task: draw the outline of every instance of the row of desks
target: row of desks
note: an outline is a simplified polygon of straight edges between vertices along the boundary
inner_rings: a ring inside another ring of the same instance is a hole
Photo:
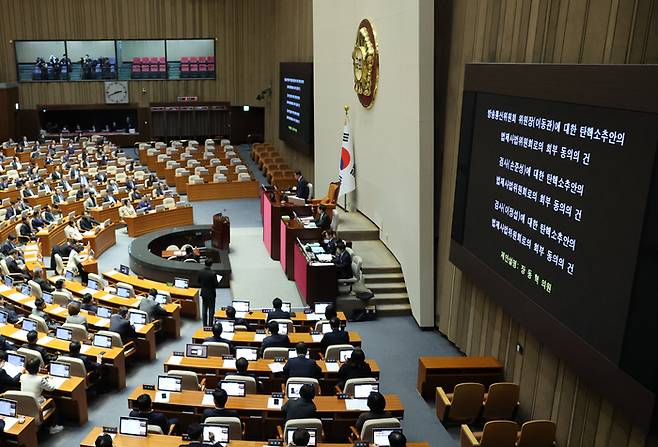
[[[263,333],[244,331],[239,331],[232,334],[223,333],[222,337],[232,342],[236,346],[254,346],[259,347],[264,339],[267,335]],[[289,339],[292,347],[301,342],[305,343],[311,351],[319,352],[320,347],[320,343],[323,337],[322,333],[317,335],[308,333],[299,332],[288,334]],[[199,328],[192,336],[193,343],[202,343],[203,340],[213,335],[211,331],[207,331],[203,328]],[[362,340],[358,332],[353,332],[349,331],[349,343],[355,346],[361,346]]]

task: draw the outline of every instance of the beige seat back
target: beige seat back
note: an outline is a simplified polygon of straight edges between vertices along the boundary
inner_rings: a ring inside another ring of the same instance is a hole
[[[31,314],[27,317],[36,321],[37,321],[37,331],[40,332],[45,332],[45,333],[49,332],[49,329],[45,320],[45,319],[39,316],[34,314]]]
[[[44,367],[44,361],[42,357],[40,352],[28,348],[22,347],[16,351],[20,354],[24,355],[27,363],[30,359],[34,358],[38,359],[40,363],[40,367]]]
[[[234,417],[209,417],[204,420],[204,423],[229,425],[229,440],[242,440],[242,424],[240,418]]]
[[[69,303],[69,297],[66,293],[55,291],[52,294],[53,299],[53,303],[58,305],[62,307],[66,307]]]
[[[31,417],[35,419],[37,425],[41,425],[44,420],[37,398],[31,392],[16,391],[10,390],[12,391],[7,391],[1,396],[4,398],[16,401],[17,403],[16,409],[18,414],[19,414]]]
[[[320,419],[312,418],[307,418],[303,419],[292,419],[288,420],[285,424],[284,431],[284,443],[289,444],[293,441],[287,438],[289,430],[300,428],[309,429],[316,429],[316,444],[322,442],[322,422]]]
[[[450,420],[458,422],[469,422],[475,420],[478,416],[481,409],[484,396],[484,385],[477,383],[462,383],[455,386],[449,416]]]
[[[219,357],[225,355],[229,355],[230,353],[229,345],[227,343],[207,341],[202,343],[208,346],[208,356]]]
[[[159,425],[149,424],[147,426],[147,433],[152,434],[164,435],[164,434],[161,427]]]
[[[125,347],[124,346],[120,336],[118,333],[112,331],[98,330],[97,334],[106,336],[111,337],[112,341],[112,347],[121,348]]]
[[[267,347],[263,352],[262,359],[268,359],[283,358],[288,359],[288,348],[276,347]]]
[[[89,334],[85,326],[79,324],[69,323],[64,323],[61,327],[69,329],[72,331],[72,340],[82,342],[89,340]]]
[[[31,295],[37,298],[42,298],[43,296],[41,286],[33,280],[29,280],[28,283],[30,290]]]
[[[227,374],[224,378],[224,380],[231,381],[240,382],[245,384],[245,388],[246,394],[257,394],[257,383],[255,378],[253,377],[238,375],[231,374]]]
[[[505,420],[512,419],[518,406],[519,392],[519,385],[514,383],[502,382],[490,385],[489,390],[487,394],[482,417],[486,420],[490,421],[495,420]]]
[[[314,378],[302,377],[289,377],[286,382],[286,392],[290,383],[299,384],[308,384],[313,386],[315,390],[315,395],[320,395],[321,390],[318,380]]]
[[[525,422],[522,426],[518,440],[517,447],[553,447],[555,440],[555,432],[556,430],[555,423],[549,420],[536,420]]]
[[[278,323],[280,328],[284,323],[287,327],[287,333],[293,333],[294,331],[294,325],[292,320],[290,319],[273,319],[269,321],[274,321]]]
[[[400,428],[400,423],[398,419],[394,418],[381,418],[379,419],[371,419],[366,421],[363,425],[360,436],[362,441],[372,443],[374,442],[373,435],[373,429],[378,428]]]
[[[480,447],[506,447],[504,446],[514,447],[517,439],[517,434],[519,428],[517,422],[502,420],[498,420],[496,421],[490,421],[485,424],[480,442]]]
[[[128,289],[130,293],[129,296],[129,297],[134,298],[135,296],[135,294],[133,286],[130,284],[122,282],[117,282],[116,285],[117,288],[123,288]]]
[[[169,370],[167,373],[168,376],[174,376],[181,377],[182,381],[181,382],[182,390],[191,391],[196,391],[200,390],[198,377],[196,373],[192,371],[180,370]]]
[[[58,362],[67,363],[70,367],[70,372],[72,376],[81,377],[85,378],[87,373],[84,363],[81,359],[62,355],[60,355],[57,359]]]
[[[93,280],[98,284],[101,289],[101,290],[108,286],[108,284],[106,280],[99,274],[93,273],[89,273],[88,275],[88,279]]]
[[[354,386],[358,384],[370,384],[377,383],[377,379],[370,377],[366,377],[364,378],[356,378],[348,379],[345,383],[343,389],[343,393],[347,394],[351,396],[354,394]]]
[[[354,346],[347,344],[337,344],[328,346],[325,352],[325,361],[338,361],[340,356],[340,351],[346,349],[354,349]]]

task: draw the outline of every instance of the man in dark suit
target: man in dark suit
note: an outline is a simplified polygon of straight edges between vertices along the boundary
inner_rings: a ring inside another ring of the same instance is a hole
[[[307,200],[310,194],[308,183],[309,183],[302,175],[301,171],[295,171],[295,178],[297,181],[296,193],[295,195],[300,198]]]
[[[406,447],[407,443],[407,440],[405,435],[400,431],[394,431],[389,434],[388,438],[390,447]]]
[[[268,324],[268,328],[270,335],[266,337],[263,341],[261,345],[261,349],[260,353],[261,358],[266,348],[271,347],[283,347],[288,348],[290,345],[290,341],[288,335],[279,334],[279,327],[278,323],[274,321],[270,321]]]
[[[320,212],[319,216],[315,219],[315,223],[317,227],[324,231],[329,230],[330,228],[330,221],[329,217],[327,213],[327,209],[325,205],[320,205],[319,208],[319,212]]]
[[[194,423],[189,425],[187,431],[189,440],[193,442],[182,444],[178,447],[223,447],[219,441],[215,442],[214,440],[214,436],[212,433],[210,434],[211,440],[210,442],[203,442],[202,438],[203,436],[203,430],[202,426],[196,423]]]
[[[54,359],[54,356],[51,356],[45,348],[37,344],[38,336],[38,332],[32,330],[27,333],[26,340],[27,338],[27,344],[23,347],[39,352],[41,356],[44,363],[47,364]]]
[[[257,393],[262,393],[263,383],[257,379],[256,375],[248,372],[249,362],[246,358],[241,357],[236,360],[236,370],[235,375],[246,377],[251,377],[256,380],[257,388]]]
[[[290,313],[282,310],[283,301],[278,297],[273,300],[273,310],[267,313],[267,321],[274,319],[290,319],[291,317]]]
[[[96,314],[98,310],[98,306],[93,303],[93,298],[91,294],[86,292],[83,296],[82,300],[81,309]]]
[[[297,377],[320,378],[322,374],[322,371],[315,361],[307,357],[308,351],[306,344],[301,342],[296,345],[296,352],[297,356],[289,359],[286,363],[283,369],[283,373],[288,377]]]
[[[300,389],[300,397],[296,399],[290,399],[283,405],[282,410],[285,416],[285,421],[293,419],[299,419],[312,418],[316,417],[316,407],[313,401],[315,394],[315,387],[309,384],[304,384]]]
[[[321,349],[322,353],[326,352],[327,347],[332,345],[343,344],[350,344],[349,334],[345,331],[341,329],[340,324],[340,320],[336,317],[332,317],[330,321],[331,332],[325,333],[321,341]]]
[[[218,387],[212,392],[215,408],[203,410],[203,421],[210,417],[239,417],[237,410],[230,410],[225,408],[226,403],[228,398],[228,393],[223,389]]]
[[[352,266],[351,267],[352,261],[350,254],[346,250],[345,243],[341,241],[336,244],[337,252],[334,262],[337,268],[337,279],[348,279],[353,277]]]
[[[232,306],[227,306],[226,309],[226,315],[227,319],[233,321],[235,325],[242,325],[247,327],[248,329],[249,325],[249,324],[247,320],[242,318],[236,318],[236,311],[234,307]]]
[[[204,339],[204,342],[208,342],[225,343],[228,345],[232,353],[233,350],[232,343],[228,340],[221,337],[223,331],[223,327],[221,322],[217,322],[212,325],[212,329],[213,335]]]
[[[92,373],[92,382],[101,382],[101,365],[98,363],[90,359],[90,357],[80,354],[81,346],[80,341],[71,341],[69,347],[69,352],[67,356],[81,360],[84,364],[87,373]]]
[[[17,248],[17,246],[15,242],[16,241],[16,237],[12,234],[10,234],[4,244],[3,242],[1,249],[0,250],[4,255],[8,255],[11,252]]]
[[[8,390],[20,390],[20,381],[21,373],[19,373],[13,377],[8,374],[4,369],[4,365],[6,361],[6,354],[4,351],[0,351],[0,392],[4,392]]]
[[[99,222],[92,218],[89,212],[85,211],[79,222],[79,226],[82,231],[87,231],[91,230],[97,225],[99,225]]]
[[[32,229],[29,224],[27,217],[23,217],[22,222],[19,228],[19,230],[20,236],[30,238],[30,239],[34,237],[34,235]]]
[[[211,267],[213,263],[212,259],[207,258],[204,263],[204,268],[199,272],[198,279],[201,288],[202,308],[202,320],[204,326],[209,326],[213,324],[216,296],[216,290],[219,286],[219,282],[217,280],[217,275],[212,271]]]
[[[50,292],[54,291],[54,288],[47,279],[44,278],[43,271],[41,267],[37,266],[33,270],[33,281],[38,284],[43,292]]]
[[[292,440],[292,444],[296,447],[307,447],[310,440],[310,433],[305,429],[299,426],[293,433]]]
[[[141,300],[138,309],[147,313],[150,321],[156,320],[164,318],[168,315],[166,311],[155,299],[157,295],[157,289],[150,289],[149,295]]]
[[[118,313],[114,314],[110,317],[110,325],[109,330],[118,333],[121,337],[121,338],[124,343],[131,339],[134,339],[136,336],[136,332],[134,326],[129,322],[128,317],[128,309],[122,306],[119,310]]]
[[[159,426],[164,434],[169,434],[169,426],[172,422],[162,413],[152,411],[152,402],[151,397],[147,394],[141,394],[135,401],[134,409],[129,413],[129,417],[133,417],[147,419],[149,425],[155,425]]]

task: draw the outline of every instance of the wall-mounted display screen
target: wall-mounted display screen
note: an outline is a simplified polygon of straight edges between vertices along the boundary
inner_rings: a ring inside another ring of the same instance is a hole
[[[280,63],[279,99],[279,138],[284,141],[290,146],[301,151],[312,154],[313,150],[313,69],[312,63]]]
[[[61,41],[16,41],[15,46],[17,65],[18,80],[22,82],[47,81],[128,80],[167,80],[190,79],[216,79],[215,39],[173,39],[171,40],[93,40]]]
[[[642,319],[658,317],[658,306],[654,304],[658,289],[645,272],[658,270],[658,255],[656,153],[658,141],[658,107],[642,98],[648,93],[640,87],[642,81],[655,82],[648,72],[639,73],[633,69],[606,74],[604,68],[544,67],[484,67],[475,65],[465,80],[450,259],[528,330],[590,380],[633,390],[635,411],[649,401],[639,385],[655,391],[658,362],[647,359],[641,341],[657,336],[654,323],[647,325]],[[617,79],[627,79],[624,86]]]

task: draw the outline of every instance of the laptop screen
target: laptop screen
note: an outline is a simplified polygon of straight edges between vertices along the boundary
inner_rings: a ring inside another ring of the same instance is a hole
[[[52,304],[53,302],[52,294],[48,292],[42,292],[42,297],[44,301],[48,304]]]
[[[69,378],[70,376],[70,365],[66,363],[60,362],[50,362],[49,367],[49,371],[50,375],[58,377]]]
[[[329,322],[327,322],[321,324],[321,330],[322,334],[325,334],[331,332],[331,330],[332,330]]]
[[[226,391],[229,396],[242,397],[246,395],[245,384],[244,382],[230,381],[220,381],[220,388]]]
[[[386,428],[373,428],[373,443],[381,447],[387,447],[390,445],[388,437],[391,433],[396,431],[401,433],[402,429]]]
[[[174,287],[181,288],[185,289],[188,288],[188,279],[184,278],[180,278],[176,277],[175,279],[174,277]]]
[[[301,396],[299,394],[301,387],[305,384],[301,383],[289,382],[287,386],[286,394],[288,398],[297,398]]]
[[[289,302],[283,302],[282,305],[282,311],[289,312],[291,312],[291,303]]]
[[[70,271],[66,271],[65,275],[65,279],[68,280],[74,279],[73,278],[74,276],[72,272]]]
[[[168,297],[167,295],[160,294],[156,294],[155,300],[157,303],[162,305],[167,303]]]
[[[159,375],[158,380],[157,389],[163,391],[167,391],[178,392],[182,391],[182,377]]]
[[[87,283],[87,288],[93,289],[94,290],[98,290],[98,284],[95,280],[89,279]]]
[[[379,392],[379,383],[368,383],[366,384],[354,384],[354,398],[360,399],[364,399],[368,398],[371,392]]]
[[[342,364],[343,363],[347,362],[350,358],[354,349],[341,349],[339,353],[339,360]]]
[[[143,325],[147,323],[145,314],[129,311],[129,320],[131,324],[139,324]]]
[[[232,300],[232,307],[234,307],[237,313],[238,312],[249,312],[250,306],[250,305],[249,301],[238,301],[234,300],[233,302]]]
[[[7,322],[8,317],[8,313],[4,311],[0,311],[0,324],[3,324]]]
[[[258,356],[258,351],[256,348],[246,347],[236,347],[236,356],[235,354],[236,359],[243,358],[244,358],[249,361],[253,361],[257,360]]]
[[[17,402],[9,399],[0,398],[0,415],[10,417],[16,417],[16,412]]]
[[[314,304],[314,313],[317,314],[324,314],[326,310],[327,306],[328,306],[332,303],[320,302],[319,302]]]
[[[147,437],[147,430],[148,420],[146,419],[126,417],[121,417],[120,420],[119,433],[123,435],[127,435]]]
[[[38,326],[38,323],[34,320],[27,318],[25,318],[22,322],[22,329],[29,332],[33,330],[36,331]]]
[[[289,326],[285,323],[277,322],[278,324],[278,333],[282,335],[287,335],[288,327]]]
[[[95,334],[93,340],[93,345],[97,347],[104,348],[111,348],[112,346],[112,340],[110,336]]]
[[[307,445],[308,446],[315,446],[317,445],[316,440],[316,429],[312,428],[306,428],[306,429],[310,436],[309,437],[309,441]],[[288,429],[286,435],[286,439],[288,444],[291,444],[293,440],[293,436],[296,429]]]
[[[222,331],[226,333],[233,333],[234,331],[234,322],[229,320],[216,319],[215,322],[217,322],[221,323],[222,327]]]
[[[288,357],[289,359],[294,358],[298,356],[295,348],[290,348]],[[310,355],[308,351],[305,356],[306,358],[310,358]]]
[[[4,282],[7,287],[13,287],[13,279],[9,276],[5,276],[4,278]]]
[[[26,283],[24,283],[21,288],[21,293],[24,295],[30,296],[31,295],[30,286]]]
[[[221,424],[202,424],[203,430],[203,442],[210,442],[210,434],[212,433],[214,438],[212,442],[217,443],[219,442],[220,444],[225,445],[229,443],[229,426]]]
[[[119,269],[120,273],[127,275],[131,274],[130,273],[130,270],[128,266],[124,265],[120,265]]]
[[[208,354],[208,345],[192,344],[186,344],[186,357],[207,358]]]
[[[71,341],[72,337],[72,330],[67,328],[59,327],[56,328],[55,337],[58,339],[69,341]]]
[[[119,297],[128,298],[130,297],[130,289],[123,287],[117,287],[117,294]]]
[[[8,353],[7,356],[7,362],[15,366],[23,368],[25,364],[25,356],[18,354]]]
[[[106,307],[98,306],[97,309],[96,315],[100,318],[110,318],[112,314],[112,310]]]

